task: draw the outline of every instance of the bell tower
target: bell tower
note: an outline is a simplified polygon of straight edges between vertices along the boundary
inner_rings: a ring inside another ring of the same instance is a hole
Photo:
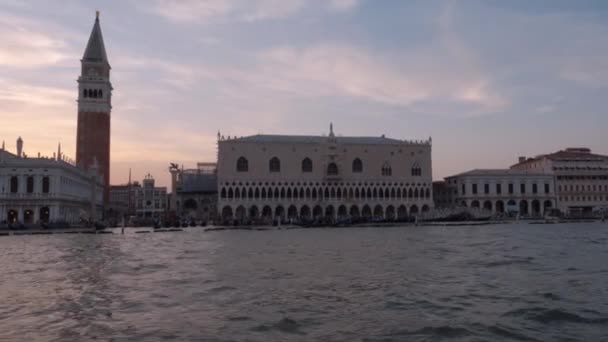
[[[78,79],[78,120],[77,127],[76,160],[77,165],[86,170],[90,169],[95,163],[105,184],[104,195],[104,203],[108,203],[109,197],[110,161],[111,96],[113,88],[110,82],[110,72],[111,68],[107,56],[100,26],[99,11],[97,11],[94,25],[81,62],[81,73]]]

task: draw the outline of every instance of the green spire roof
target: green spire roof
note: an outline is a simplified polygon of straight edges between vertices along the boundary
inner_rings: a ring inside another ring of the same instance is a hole
[[[83,57],[83,61],[102,62],[109,63],[106,53],[102,34],[99,22],[99,12],[97,12],[95,22]]]

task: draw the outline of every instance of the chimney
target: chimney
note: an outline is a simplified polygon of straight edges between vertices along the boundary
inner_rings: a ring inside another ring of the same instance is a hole
[[[521,163],[522,163],[526,161],[526,157],[524,156],[520,156],[518,159],[520,164]]]

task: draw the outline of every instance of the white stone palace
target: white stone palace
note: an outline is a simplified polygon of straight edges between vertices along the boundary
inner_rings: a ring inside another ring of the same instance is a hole
[[[335,135],[331,124],[328,136],[258,135],[243,137],[223,137],[218,132],[218,209],[225,222],[232,220],[262,222],[292,219],[297,220],[320,219],[337,220],[342,219],[385,220],[406,219],[433,208],[432,183],[431,139],[420,141],[397,140],[383,136],[371,137],[344,137]]]
[[[87,172],[76,167],[63,156],[59,147],[56,155],[52,157],[27,157],[23,152],[23,141],[20,137],[17,141],[17,153],[13,154],[5,149],[3,144],[0,154],[0,222],[30,224],[60,222],[77,223],[84,219],[100,219],[102,214],[104,184],[94,163]]]
[[[548,211],[556,207],[555,185],[553,176],[551,175],[523,170],[507,169],[476,169],[452,176],[446,177],[440,191],[435,191],[435,198],[438,207],[466,207],[484,211],[490,214],[518,214],[523,217],[542,217]]]

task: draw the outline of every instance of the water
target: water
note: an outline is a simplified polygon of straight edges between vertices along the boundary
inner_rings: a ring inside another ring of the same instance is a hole
[[[608,341],[608,225],[597,223],[565,225],[506,225],[475,227],[423,227],[204,232],[196,228],[177,233],[106,235],[64,235],[0,237],[0,340],[23,341],[326,341]]]

